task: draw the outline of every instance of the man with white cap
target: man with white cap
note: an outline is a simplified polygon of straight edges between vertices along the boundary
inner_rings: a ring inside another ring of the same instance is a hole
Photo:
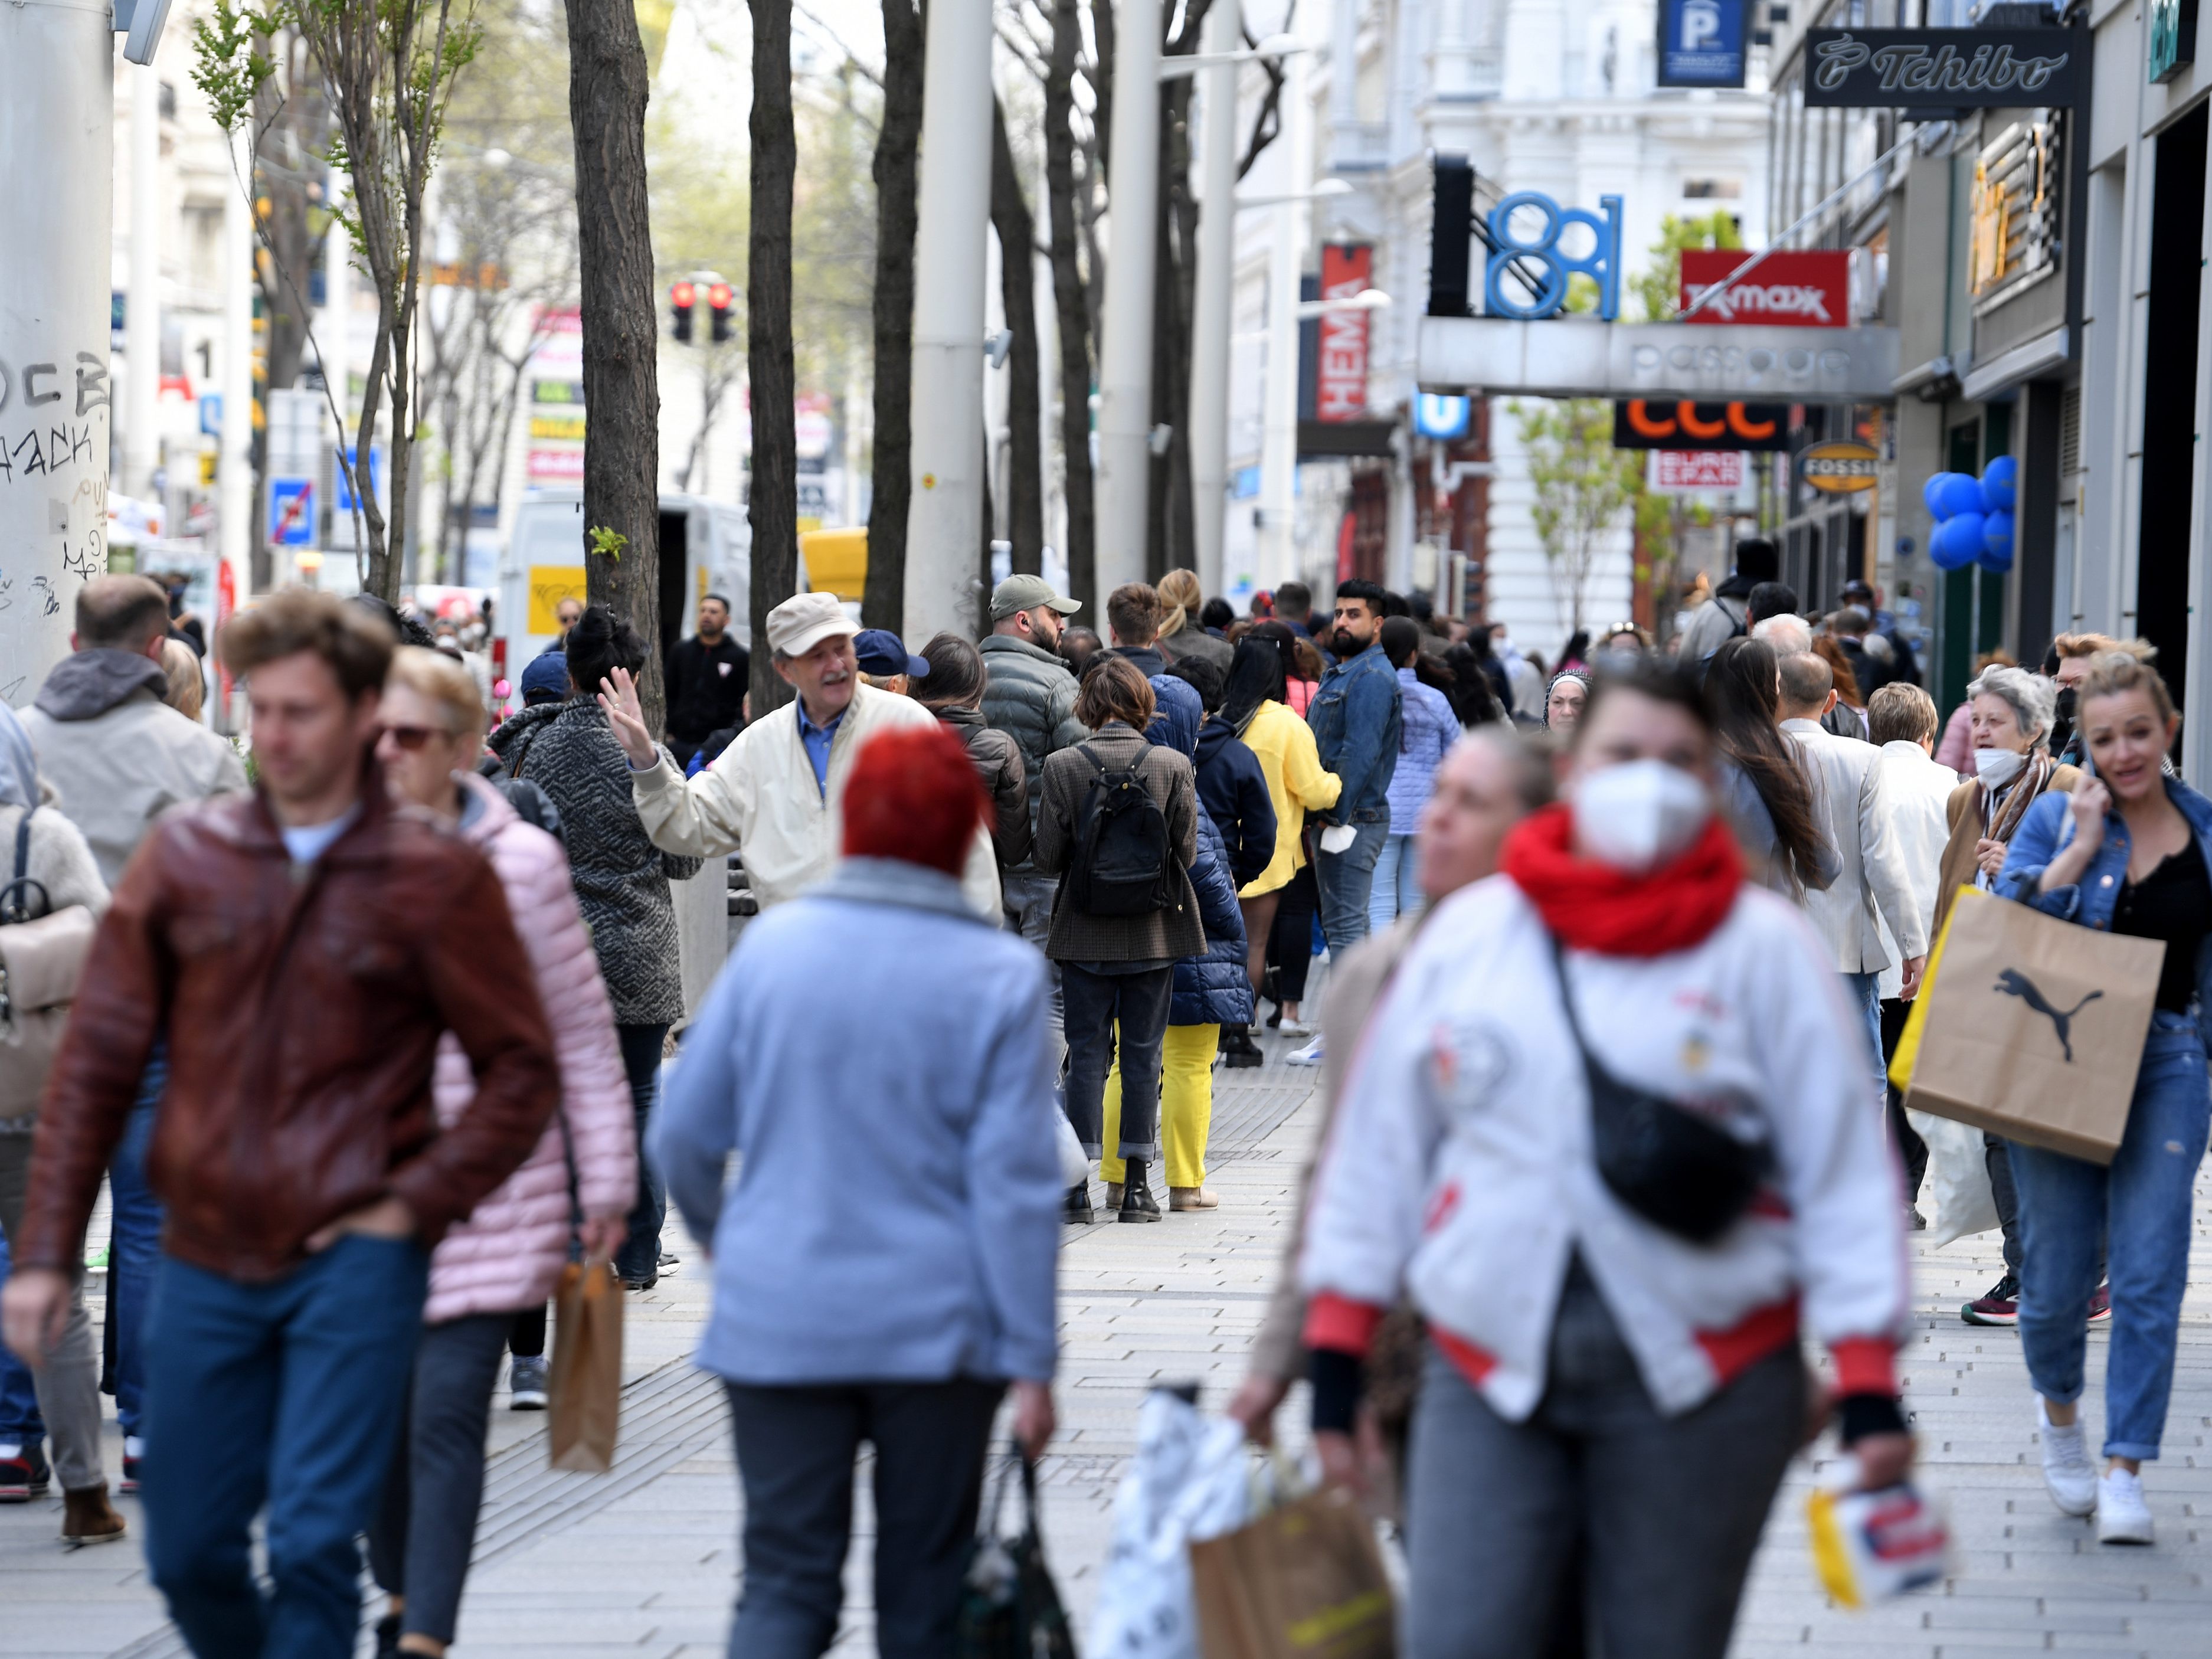
[[[763,909],[792,898],[830,873],[841,843],[841,800],[859,750],[869,736],[884,730],[934,726],[936,718],[918,702],[862,683],[854,640],[860,631],[832,592],[811,592],[794,595],[769,613],[766,630],[776,674],[799,693],[793,701],[752,721],[708,768],[688,781],[656,750],[629,677],[618,669],[599,698],[631,766],[634,798],[643,824],[656,847],[688,856],[714,856],[741,849],[752,891]],[[963,891],[980,915],[1000,919],[997,864],[988,833],[980,830],[963,876]]]

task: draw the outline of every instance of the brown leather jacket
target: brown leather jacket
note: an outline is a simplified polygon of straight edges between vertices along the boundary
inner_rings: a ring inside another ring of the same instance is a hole
[[[184,1261],[242,1281],[271,1280],[299,1263],[307,1237],[329,1221],[392,1194],[409,1204],[426,1248],[494,1189],[534,1148],[558,1098],[558,1075],[544,1015],[498,879],[482,854],[421,815],[392,808],[373,761],[365,768],[362,815],[312,866],[295,866],[260,795],[218,798],[165,817],[131,860],[95,939],[67,1035],[49,1079],[33,1154],[24,1224],[13,1247],[17,1264],[67,1270],[81,1261],[84,1228],[158,1034],[167,1031],[169,1074],[149,1158],[149,1179],[167,1209],[165,1249]],[[429,1085],[441,1032],[458,1036],[478,1080],[473,1101],[457,1124],[439,1133]]]

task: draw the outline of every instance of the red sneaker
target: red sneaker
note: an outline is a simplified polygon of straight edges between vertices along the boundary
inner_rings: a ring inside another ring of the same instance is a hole
[[[2008,1272],[1984,1296],[1968,1303],[1962,1309],[1961,1316],[1966,1322],[1975,1325],[2015,1327],[2018,1322],[2018,1279]]]
[[[2109,1322],[2112,1312],[2110,1287],[2107,1282],[2100,1285],[2093,1295],[2089,1305],[2087,1318],[2088,1323]]]
[[[13,1456],[0,1459],[0,1504],[21,1504],[46,1492],[51,1486],[51,1470],[41,1445],[34,1443],[22,1444]]]

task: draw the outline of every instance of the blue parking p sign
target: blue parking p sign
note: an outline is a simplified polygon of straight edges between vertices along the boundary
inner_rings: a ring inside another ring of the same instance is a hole
[[[1657,84],[1671,88],[1742,88],[1746,82],[1745,0],[1659,0]]]

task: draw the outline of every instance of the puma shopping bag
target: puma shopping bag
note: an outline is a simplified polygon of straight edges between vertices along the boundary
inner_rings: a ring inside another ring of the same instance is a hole
[[[2160,941],[2129,938],[2057,920],[2023,904],[1985,896],[1969,901],[1963,896],[1948,920],[1940,962],[1917,1000],[1926,1006],[1910,1077],[1907,1108],[1972,1125],[2008,1139],[2102,1164],[2110,1164],[2124,1134],[2166,947]]]
[[[1188,1544],[1202,1659],[1391,1659],[1395,1651],[1392,1591],[1370,1521],[1356,1500],[1340,1490],[1327,1488],[1268,1510],[1239,1529]]]

